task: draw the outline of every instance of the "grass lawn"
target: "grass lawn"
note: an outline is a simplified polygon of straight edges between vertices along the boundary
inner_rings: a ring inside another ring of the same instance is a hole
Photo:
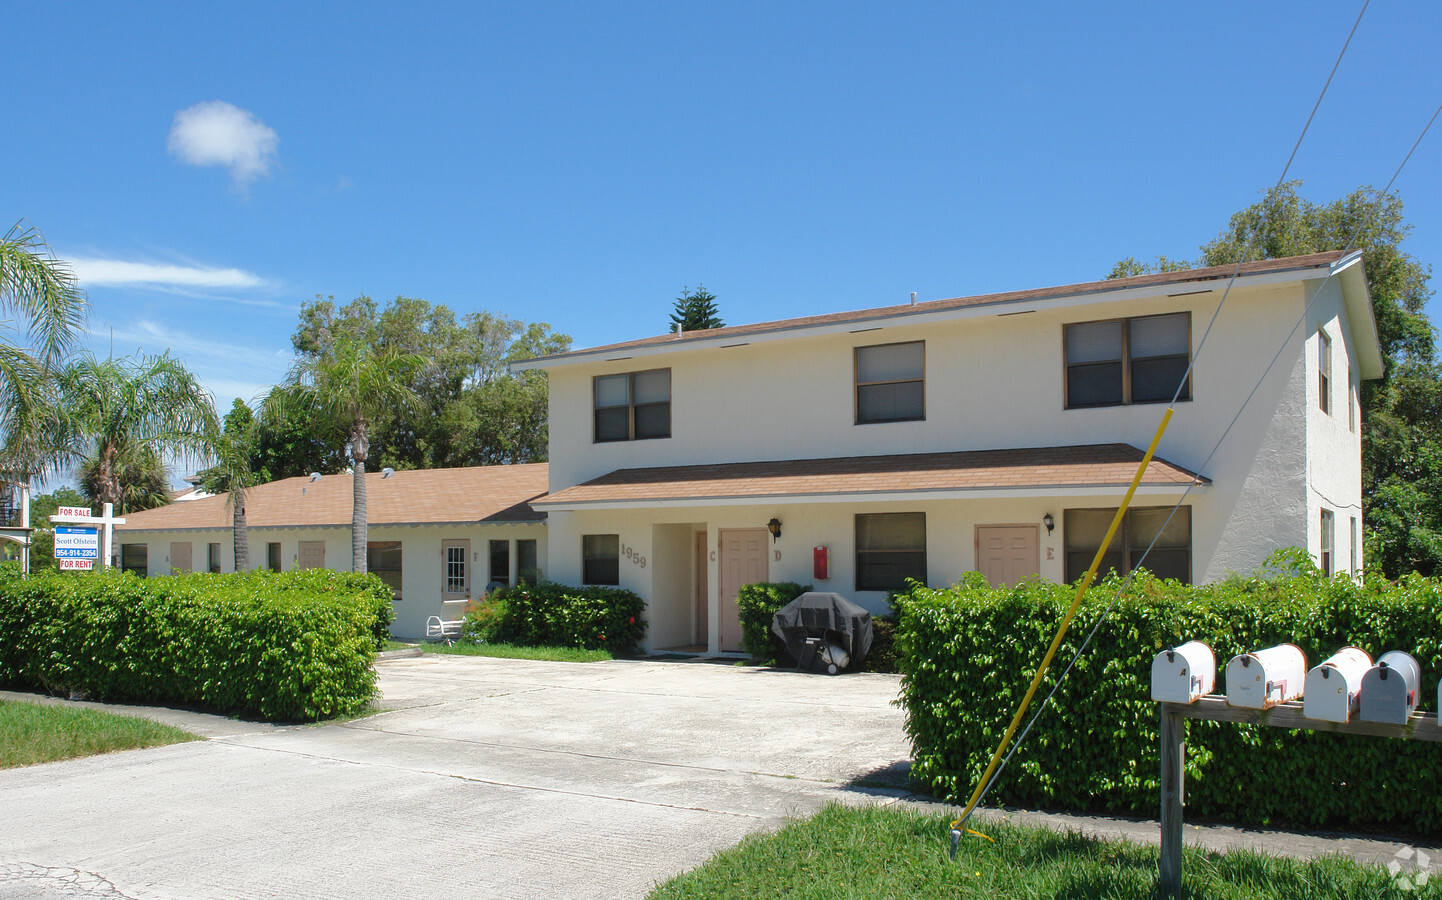
[[[569,662],[594,662],[614,659],[612,653],[606,650],[590,650],[566,647],[540,646],[535,647],[496,643],[474,644],[460,642],[450,645],[439,643],[421,643],[421,649],[426,653],[484,656],[506,658]]]
[[[417,644],[387,639],[381,649],[383,651],[390,651],[414,648]]]
[[[203,739],[199,736],[178,728],[144,719],[101,712],[89,709],[0,700],[0,769],[81,757],[103,753]]]
[[[877,807],[855,808],[831,804],[811,818],[794,822],[775,834],[753,835],[694,870],[662,884],[649,896],[655,900],[679,898],[812,898],[830,900],[873,898],[984,898],[988,900],[1055,898],[1109,898],[1113,900],[1151,900],[1156,894],[1158,852],[1155,847],[1105,841],[1038,828],[986,823],[979,828],[996,842],[972,836],[964,838],[955,862],[948,861],[949,821],[945,816]],[[1249,852],[1211,853],[1187,850],[1183,864],[1184,896],[1191,898],[1270,898],[1304,900],[1442,897],[1442,879],[1433,879],[1421,890],[1401,891],[1385,870],[1335,858],[1304,862],[1272,858]]]

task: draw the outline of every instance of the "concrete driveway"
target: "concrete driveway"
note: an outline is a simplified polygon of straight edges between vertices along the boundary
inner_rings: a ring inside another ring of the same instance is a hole
[[[873,803],[901,793],[868,786],[891,778],[908,756],[895,676],[861,674],[834,678],[701,662],[548,663],[465,657],[427,656],[378,663],[385,712],[342,724],[277,728],[187,713],[154,713],[210,735],[212,740],[0,772],[0,897],[258,898],[263,897],[635,897],[755,831],[770,830],[833,799]]]

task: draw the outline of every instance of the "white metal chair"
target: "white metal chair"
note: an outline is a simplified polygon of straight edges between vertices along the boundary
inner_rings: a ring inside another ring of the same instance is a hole
[[[427,640],[439,641],[444,640],[448,645],[453,644],[455,639],[460,637],[463,630],[464,620],[460,619],[450,620],[443,620],[438,616],[432,615],[427,619],[425,636]]]

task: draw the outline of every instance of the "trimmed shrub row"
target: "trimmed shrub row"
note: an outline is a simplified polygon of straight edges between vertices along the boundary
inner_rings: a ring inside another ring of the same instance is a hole
[[[645,602],[634,592],[617,587],[603,586],[572,587],[551,581],[499,590],[487,600],[468,609],[464,634],[467,640],[489,643],[507,643],[525,646],[558,646],[608,650],[621,655],[636,653],[648,623],[643,618]]]
[[[375,694],[376,678],[372,663],[392,617],[391,592],[377,577],[319,570],[278,574],[258,572],[229,575],[204,574],[146,579],[112,571],[87,574],[56,573],[23,577],[12,567],[0,574],[0,684],[64,694],[80,692],[100,701],[181,704],[280,721],[306,721],[357,713]]]
[[[1442,667],[1442,586],[1418,576],[1393,585],[1300,575],[1190,587],[1141,575],[1108,617],[988,797],[988,803],[1156,816],[1159,800],[1158,706],[1150,700],[1150,664],[1156,653],[1190,639],[1206,641],[1217,654],[1219,682],[1227,660],[1237,654],[1281,643],[1297,643],[1314,666],[1344,645],[1357,645],[1373,656],[1399,648],[1416,655],[1422,669],[1422,706],[1432,708]],[[1013,715],[1075,591],[1071,586],[1032,583],[992,590],[978,574],[947,590],[916,586],[900,599],[903,701],[914,752],[912,776],[938,796],[962,803],[968,798]],[[1359,828],[1442,835],[1442,796],[1436,789],[1436,773],[1442,769],[1442,744],[1192,721],[1187,735],[1186,816],[1262,825]],[[1036,701],[1040,704],[1073,654],[1112,601],[1119,583],[1109,580],[1089,591]]]

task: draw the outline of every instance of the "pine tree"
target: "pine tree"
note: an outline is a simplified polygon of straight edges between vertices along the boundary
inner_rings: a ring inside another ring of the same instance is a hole
[[[675,301],[674,311],[670,317],[672,331],[679,325],[682,331],[690,331],[712,329],[724,327],[724,323],[719,316],[719,311],[715,303],[716,297],[699,284],[697,289],[694,293],[687,288],[683,288],[683,292]]]

